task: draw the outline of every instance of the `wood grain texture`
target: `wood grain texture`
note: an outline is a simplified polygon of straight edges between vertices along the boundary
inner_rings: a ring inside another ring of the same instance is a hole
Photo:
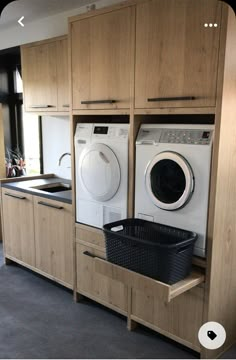
[[[57,111],[57,68],[56,64],[57,54],[57,45],[56,41],[44,44],[28,47],[21,47],[21,53],[22,69],[24,92],[24,96],[25,110],[31,112],[38,111],[45,112]],[[43,105],[35,110],[34,106],[39,106]],[[45,108],[43,107],[48,105],[51,107]]]
[[[2,188],[2,217],[4,232],[4,256],[6,257],[11,256],[32,266],[35,266],[35,248],[33,208],[33,199],[32,195]],[[22,199],[9,196],[7,194],[19,197],[22,197]]]
[[[72,209],[71,205],[53,200],[41,198],[34,196],[34,212],[35,234],[36,262],[35,267],[44,272],[62,281],[72,287],[73,281],[73,267],[72,263],[73,253],[73,240],[72,236],[73,226],[71,213]],[[39,204],[40,201],[53,206],[58,206],[63,209],[57,209]]]
[[[157,297],[144,291],[141,291],[133,288],[132,293],[132,302],[131,319],[143,324],[171,338],[172,338],[197,351],[200,351],[200,345],[198,339],[198,330],[202,324],[203,310],[203,302],[204,290],[200,287],[195,287],[189,291],[178,296],[169,303],[165,303]]]
[[[103,231],[100,229],[86,225],[76,223],[75,225],[76,239],[77,241],[81,241],[85,242],[89,246],[96,246],[104,251],[105,251],[105,240]]]
[[[59,112],[63,112],[65,111],[69,112],[70,103],[69,96],[69,82],[68,61],[68,40],[63,38],[62,40],[58,40],[56,43],[57,47],[57,58],[56,56],[57,62],[57,94],[58,108],[57,108]]]
[[[163,302],[169,302],[176,297],[183,293],[200,284],[204,282],[204,277],[201,272],[193,271],[189,276],[173,285],[169,285],[151,278],[132,271],[120,266],[111,263],[98,257],[95,260],[95,269],[98,273],[123,283],[132,288],[142,291],[147,294],[149,294],[159,299]]]
[[[98,301],[102,301],[104,304],[108,304],[112,305],[114,309],[120,309],[123,313],[127,313],[127,289],[125,285],[118,281],[109,278],[100,274],[96,271],[94,258],[83,254],[87,251],[91,254],[105,259],[105,252],[100,251],[90,247],[79,244],[76,244],[77,264],[77,292],[84,294],[86,293],[89,298],[90,295]]]
[[[228,6],[228,20],[225,59],[221,113],[218,164],[217,172],[216,191],[214,222],[213,237],[211,253],[211,268],[209,272],[209,294],[207,308],[207,315],[208,321],[216,321],[220,323],[225,327],[227,335],[226,341],[222,348],[211,352],[205,352],[205,356],[214,358],[230,345],[236,341],[236,308],[235,304],[236,294],[236,244],[235,240],[236,236],[236,224],[235,219],[236,209],[235,205],[236,191],[236,126],[235,122],[236,114],[236,108],[235,104],[236,94],[236,48],[235,44],[236,34],[236,25],[235,16],[231,8]]]
[[[130,85],[131,63],[131,27],[132,7],[127,8],[103,14],[71,23],[70,29],[72,58],[72,87],[73,109],[110,109],[129,108],[130,104]],[[104,104],[82,105],[81,102],[88,100],[115,100],[116,102],[112,104]]]
[[[217,68],[218,62],[219,39],[221,10],[221,2],[214,0],[165,0],[151,0],[137,5],[136,32],[136,65],[135,88],[135,108],[205,107],[215,106]],[[180,97],[183,96],[195,96],[195,100],[148,102],[147,98],[170,97]],[[205,28],[204,23],[217,23],[218,27]]]
[[[5,257],[5,261],[6,265],[11,265],[14,263],[16,263],[25,267],[47,278],[59,284],[68,288],[68,289],[72,289],[72,286],[69,284],[57,278],[50,274],[46,273],[43,271],[20,260],[19,259],[9,255],[8,254],[6,259]]]

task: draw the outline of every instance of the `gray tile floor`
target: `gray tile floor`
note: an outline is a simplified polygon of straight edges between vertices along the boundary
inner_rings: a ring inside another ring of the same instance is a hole
[[[88,300],[78,304],[73,303],[71,292],[21,267],[13,265],[9,266],[3,265],[2,248],[0,244],[0,358],[49,358],[112,358],[160,358],[164,359],[169,358],[197,358],[197,354],[190,351],[145,328],[140,327],[133,332],[126,331],[126,319]],[[236,349],[232,349],[225,357],[234,358],[236,354]]]

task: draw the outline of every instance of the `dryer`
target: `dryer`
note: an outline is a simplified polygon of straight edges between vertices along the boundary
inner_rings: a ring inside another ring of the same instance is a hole
[[[140,129],[136,142],[136,166],[135,189],[135,216],[144,219],[196,232],[199,236],[194,249],[194,254],[198,256],[205,257],[206,253],[206,240],[210,175],[213,134],[214,126],[210,125],[183,125],[143,124]]]
[[[77,124],[74,142],[75,140],[76,198],[76,221],[82,223],[97,227],[102,228],[103,224],[119,220],[127,217],[128,179],[128,136],[129,124],[101,124],[81,123]]]

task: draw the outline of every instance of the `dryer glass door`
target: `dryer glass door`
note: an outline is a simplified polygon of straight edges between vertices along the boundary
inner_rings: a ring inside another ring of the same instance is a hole
[[[184,206],[189,200],[192,194],[194,187],[194,178],[192,170],[186,159],[174,152],[162,152],[155,156],[155,157],[149,164],[146,170],[145,178],[146,188],[149,195],[154,204],[158,207],[165,210],[175,210]]]
[[[78,167],[80,180],[84,190],[90,195],[92,199],[99,201],[107,201],[112,198],[116,193],[118,189],[120,184],[120,180],[121,176],[119,163],[117,158],[113,151],[108,146],[103,144],[95,143],[85,148],[81,154]]]

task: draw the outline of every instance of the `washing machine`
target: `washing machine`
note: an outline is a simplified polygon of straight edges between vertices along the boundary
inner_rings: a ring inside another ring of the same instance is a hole
[[[76,220],[77,222],[101,228],[104,224],[122,219],[127,217],[128,179],[128,138],[129,124],[101,124],[81,123],[77,124],[74,141],[75,141],[75,160],[76,194]]]
[[[214,126],[210,125],[180,125],[142,124],[136,142],[136,166],[135,189],[135,216],[139,218],[196,232],[199,236],[194,249],[194,254],[201,257],[205,257],[206,253],[206,240],[208,209],[209,190],[212,148]]]

